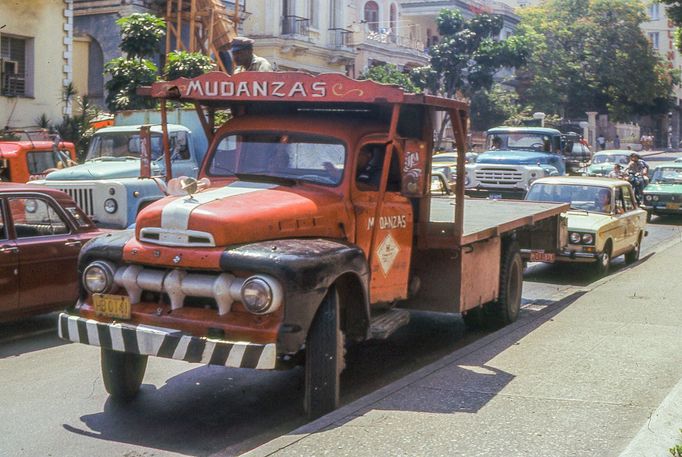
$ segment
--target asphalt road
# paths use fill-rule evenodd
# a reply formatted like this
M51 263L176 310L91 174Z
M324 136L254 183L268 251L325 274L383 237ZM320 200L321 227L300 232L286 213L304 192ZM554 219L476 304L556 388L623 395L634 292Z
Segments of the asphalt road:
M0 456L84 456L101 455L130 457L180 455L236 455L306 423L303 411L303 369L281 372L264 372L219 368L151 358L141 393L137 400L123 407L108 400L99 371L99 352L97 348L61 342L54 333L55 314L0 326L0 410L4 419L0 422ZM416 313L409 324L386 341L371 342L349 349L347 367L342 376L342 401L346 403L375 390L481 337L485 333L465 332L460 316ZM525 274L523 313L531 313L572 297L591 287L591 278L584 270L574 266L531 264ZM653 218L642 251L642 261L670 242L682 240L682 218ZM625 268L622 258L614 261L613 269Z

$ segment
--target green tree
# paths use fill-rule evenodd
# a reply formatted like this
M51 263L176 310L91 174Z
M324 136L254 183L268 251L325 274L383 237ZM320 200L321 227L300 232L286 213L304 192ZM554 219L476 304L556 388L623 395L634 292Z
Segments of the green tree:
M470 101L471 104L470 108L471 126L473 130L482 131L495 126L507 124L509 119L513 118L519 114L518 96L515 91L511 91L504 88L499 84L495 84L489 89L479 90L472 95Z
M149 97L144 97L137 95L136 91L139 86L151 85L157 78L157 66L148 60L139 58L129 59L121 57L110 60L105 66L105 73L110 75L111 79L104 84L107 90L106 104L110 111L115 111L129 109L133 109L150 108L154 107L154 101Z
M539 6L520 10L521 19L516 33L530 45L531 52L521 73L526 75L526 80L519 83L520 102L534 109L567 117L582 117L586 111L609 112L614 119L624 120L635 114L651 114L665 112L668 108L673 84L677 81L676 73L670 71L652 48L640 28L640 24L646 19L643 4L638 0L549 0Z
M391 84L399 86L405 91L411 93L418 93L422 91L414 84L410 76L409 72L401 72L396 65L390 64L372 66L358 77L358 79L363 80L367 79L386 84Z
M167 55L166 65L164 67L164 77L169 81L182 77L191 78L202 75L215 69L215 65L209 57L197 52L193 53L185 51L175 51Z
M147 57L156 54L161 40L165 35L166 24L164 19L155 16L147 13L134 13L129 16L118 19L115 23L120 27L122 38L120 49L132 58Z

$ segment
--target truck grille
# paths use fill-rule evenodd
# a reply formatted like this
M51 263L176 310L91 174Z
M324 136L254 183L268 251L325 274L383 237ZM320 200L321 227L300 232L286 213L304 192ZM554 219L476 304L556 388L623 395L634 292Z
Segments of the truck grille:
M71 198L75 200L79 207L90 217L94 217L93 189L89 188L60 188L58 189L68 194Z
M504 184L515 184L521 182L523 178L523 172L512 169L504 168L495 168L491 167L489 168L483 168L476 170L475 174L476 180L483 184L495 185Z

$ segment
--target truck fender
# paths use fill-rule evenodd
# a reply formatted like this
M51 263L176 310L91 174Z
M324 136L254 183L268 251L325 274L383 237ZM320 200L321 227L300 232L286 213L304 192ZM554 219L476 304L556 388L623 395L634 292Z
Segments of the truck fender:
M79 294L80 298L84 299L86 295L80 279L86 266L94 260L108 260L116 264L121 264L123 257L123 250L126 243L135 236L135 230L122 230L118 231L113 231L94 238L87 242L82 248L79 254L78 264Z
M284 239L253 243L225 249L220 260L220 266L223 271L245 271L257 274L268 274L279 280L284 290L284 315L278 336L278 353L291 354L298 352L304 343L310 326L321 302L330 286L335 283L339 291L344 317L344 330L351 339L365 339L369 321L368 286L369 270L363 251L357 246L339 241L323 239Z

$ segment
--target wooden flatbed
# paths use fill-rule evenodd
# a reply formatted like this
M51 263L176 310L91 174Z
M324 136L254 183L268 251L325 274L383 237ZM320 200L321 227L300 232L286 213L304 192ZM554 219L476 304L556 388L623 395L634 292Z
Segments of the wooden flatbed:
M570 205L565 203L545 203L516 200L493 200L465 198L463 234L461 244L465 245L496 236L526 226L534 225L539 221L555 216L568 210ZM439 233L445 236L452 235L455 224L455 197L432 197L429 220L428 234L437 237Z

